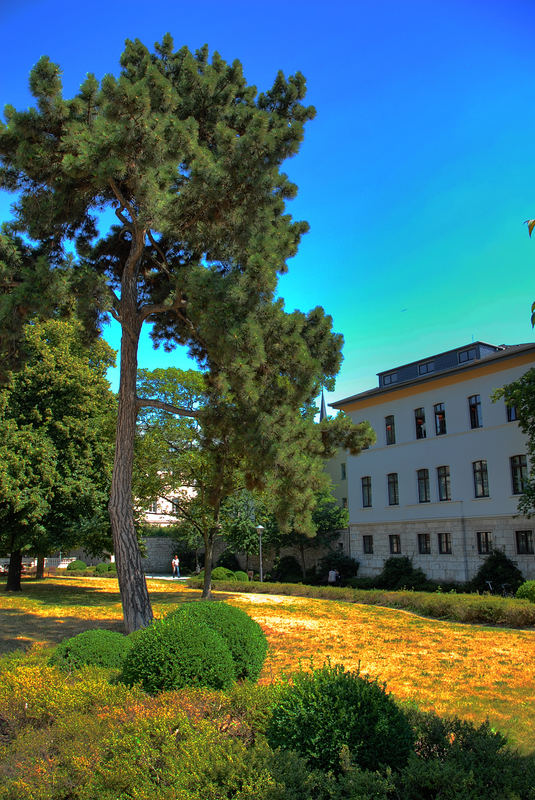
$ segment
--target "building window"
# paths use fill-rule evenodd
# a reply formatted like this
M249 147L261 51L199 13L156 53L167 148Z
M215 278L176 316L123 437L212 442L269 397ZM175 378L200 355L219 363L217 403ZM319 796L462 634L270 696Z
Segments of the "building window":
M492 533L488 531L476 532L477 542L477 549L479 554L485 555L489 554L492 550Z
M487 462L484 460L473 462L474 492L476 498L487 497L489 496Z
M421 375L434 371L434 364L433 360L428 362L424 363L418 365L418 374Z
M172 498L171 503L172 509L172 513L177 515L180 511L180 499L178 498Z
M416 439L421 439L426 438L425 411L423 407L414 410L415 419Z
M452 554L451 533L438 533L438 546L440 554Z
M341 480L346 480L346 465L347 464L343 463L340 465L341 469Z
M418 502L421 503L430 502L430 494L429 471L428 469L421 469L417 471L418 493Z
M482 427L482 423L481 402L480 395L473 395L468 398L469 405L470 425L472 429L478 428Z
M531 530L521 530L515 532L516 536L517 554L534 554L533 539L533 535Z
M437 468L438 492L438 496L440 501L452 500L451 499L450 471L449 466L441 466Z
M458 359L459 363L465 363L475 359L477 354L476 348L471 348L466 350L465 350L458 353Z
M154 514L158 513L158 506L157 501L154 501L149 504L148 512Z
M395 433L395 424L393 415L385 416L385 421L386 443L388 445L395 444L396 440Z
M373 554L373 535L363 535L363 554Z
M390 535L389 538L390 554L400 554L401 550L400 535Z
M391 473L387 475L388 479L388 497L389 505L399 505L398 477L398 473Z
M507 417L507 421L511 422L512 421L517 421L518 419L517 408L515 405L506 405Z
M420 554L431 554L431 549L430 534L428 533L422 533L418 535L418 550Z
M363 507L367 508L372 506L372 493L371 476L365 476L361 478L362 488L362 503Z
M517 455L510 458L511 473L512 481L512 490L513 494L522 494L525 490L528 478L527 463L526 455Z
M393 383L397 382L397 373L394 372L383 376L383 385L389 385Z
M446 425L445 408L443 403L439 403L434 405L435 429L436 435L441 435L446 434Z
M343 509L347 509L348 505L348 502L347 497L343 497L342 500L341 504Z

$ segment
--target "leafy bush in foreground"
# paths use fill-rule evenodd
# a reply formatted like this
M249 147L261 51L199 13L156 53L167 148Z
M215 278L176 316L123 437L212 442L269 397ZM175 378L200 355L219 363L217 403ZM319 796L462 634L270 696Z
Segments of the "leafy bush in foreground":
M529 580L522 583L516 592L516 597L520 599L524 599L528 600L533 603L535 603L535 580Z
M346 750L350 762L364 769L375 770L386 767L400 769L406 764L413 742L413 736L406 717L381 685L356 672L346 671L343 666L327 664L311 672L300 671L294 674L292 683L285 686L273 706L266 733L270 746L294 750L306 758L312 767L338 772L341 768L341 754Z
M120 633L107 630L97 629L83 632L73 637L63 640L56 648L50 660L50 665L56 665L65 670L77 669L85 665L92 665L110 668L117 668L121 667L125 657L131 646L131 639Z
M67 570L71 571L76 570L85 570L87 566L87 565L84 561L77 559L68 564L67 566Z
M213 580L228 580L232 581L236 580L235 576L233 571L224 567L215 567L212 572L212 576L211 576Z
M237 679L248 678L255 681L260 674L267 652L267 640L260 625L244 611L226 603L217 601L197 601L180 604L167 618L187 619L192 622L199 622L205 624L220 635L225 641L233 658Z
M237 570L234 574L236 580L240 582L248 582L249 578L247 573L246 572L241 570Z
M222 636L202 622L188 618L182 615L171 614L132 635L132 646L124 661L120 678L129 686L139 682L146 691L152 693L191 686L209 687L217 689L227 688L236 680L236 674L233 660L228 646Z

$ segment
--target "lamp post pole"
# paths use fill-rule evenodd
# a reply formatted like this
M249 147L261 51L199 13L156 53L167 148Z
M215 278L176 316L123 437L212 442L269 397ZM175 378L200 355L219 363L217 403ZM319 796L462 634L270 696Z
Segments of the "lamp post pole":
M259 540L259 566L260 582L263 582L263 573L262 550L262 534L265 529L263 525L258 525L256 528L258 534Z

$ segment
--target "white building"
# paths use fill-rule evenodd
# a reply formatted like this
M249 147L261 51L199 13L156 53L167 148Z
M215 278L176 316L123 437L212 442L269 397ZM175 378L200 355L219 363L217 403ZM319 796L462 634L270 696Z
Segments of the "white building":
M535 365L535 344L500 346L477 342L380 373L378 387L331 404L350 414L354 422L368 420L377 433L377 443L358 456L346 456L345 468L336 465L348 488L339 490L348 500L350 519L349 554L360 562L360 575L378 575L386 559L395 554L406 555L433 580L464 581L471 579L492 547L501 549L515 561L526 578L535 578L535 521L519 515L516 508L527 473L526 442L516 420L515 409L507 409L503 400L492 402L493 391L518 378Z

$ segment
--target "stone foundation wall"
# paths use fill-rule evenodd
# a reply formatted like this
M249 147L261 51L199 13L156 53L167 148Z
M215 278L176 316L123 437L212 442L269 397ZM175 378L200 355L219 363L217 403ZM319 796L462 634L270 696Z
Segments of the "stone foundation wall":
M509 558L516 563L526 579L535 579L535 555L517 555L515 530L533 530L535 539L535 521L520 517L504 516L505 517L455 518L444 520L424 520L395 523L362 524L350 526L349 554L360 562L359 577L374 576L381 572L385 560L391 556L389 545L389 534L399 534L401 542L401 555L410 557L415 567L420 567L431 580L452 582L464 582L472 578L486 558L486 554L479 554L477 547L477 531L488 531L492 533L493 547L504 551ZM451 533L451 554L439 554L438 533ZM418 537L419 533L430 533L431 554L420 554L418 550ZM373 535L373 554L364 554L363 549L363 535Z

